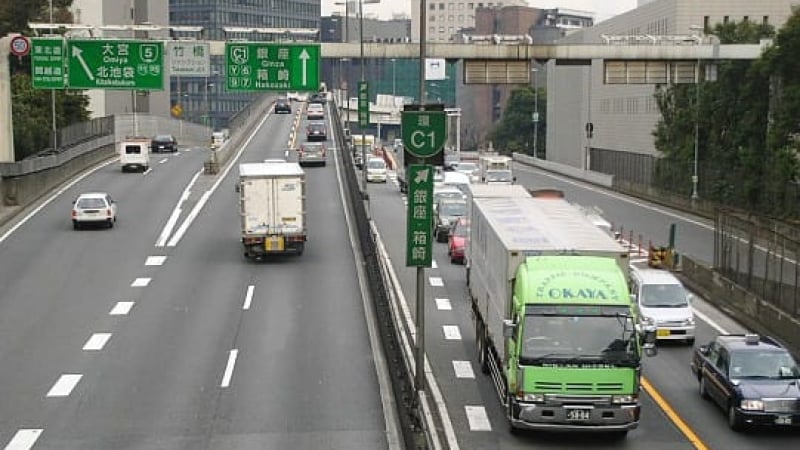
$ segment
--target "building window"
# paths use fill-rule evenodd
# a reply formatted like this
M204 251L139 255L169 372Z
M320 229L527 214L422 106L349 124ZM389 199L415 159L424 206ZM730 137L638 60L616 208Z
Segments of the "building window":
M448 18L448 22L452 22L454 21L454 17L453 15L449 15Z
M470 3L472 2L468 3L467 4L467 9L472 10L474 9L474 3Z
M454 10L455 6L453 3L449 3L448 6L448 10Z
M704 32L704 33L708 31L706 30L709 30L710 21L710 17L708 16L704 16L703 26Z
M763 16L762 20L762 24L764 25L768 25L769 23L769 17L767 16Z
M729 22L729 16L724 16L723 19L723 24L728 24Z
M445 3L439 3L439 10L444 10L445 8Z
M457 8L459 10L463 10L464 8L464 4L462 3L458 3Z
M430 16L429 18L429 22L435 22L436 16Z
M436 30L436 28L432 26L428 29L429 34L434 34Z
M439 33L443 33L445 32L445 28L444 26L440 26L439 29Z
M448 30L449 35L452 35L454 32L454 27L449 27Z
M435 10L436 8L436 4L434 3L430 3L429 6L429 10Z
M464 21L464 15L459 15L458 18L459 23L463 23Z
M439 15L439 22L444 22L445 20L445 16L443 15Z

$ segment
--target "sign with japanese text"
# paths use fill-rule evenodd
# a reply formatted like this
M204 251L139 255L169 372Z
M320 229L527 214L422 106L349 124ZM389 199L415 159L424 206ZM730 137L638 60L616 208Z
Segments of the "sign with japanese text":
M433 184L434 166L426 164L415 164L409 166L407 170L408 190L407 230L406 241L407 245L406 260L406 267L430 267L432 262L432 235L433 213Z
M230 91L284 91L288 90L307 91L318 91L320 84L319 78L320 64L320 44L311 44L234 42L225 44L226 64L226 88Z
M370 101L368 83L367 81L360 81L358 84L358 120L360 128L365 128L369 126L370 118Z
M169 74L172 76L197 76L206 77L210 76L210 44L207 42L183 41L167 41L167 49L169 64Z
M64 48L64 40L61 38L31 38L31 65L32 85L34 89L64 89L66 86L66 78Z
M68 73L67 86L73 89L118 89L141 90L162 90L164 86L164 43L154 41L117 40L67 40Z

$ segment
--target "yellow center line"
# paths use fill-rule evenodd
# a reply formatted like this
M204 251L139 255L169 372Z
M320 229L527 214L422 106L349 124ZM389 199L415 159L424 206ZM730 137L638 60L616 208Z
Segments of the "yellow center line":
M701 440L693 430L680 416L654 387L650 383L643 375L641 381L642 386L646 392L650 395L671 420L685 436L696 449L701 450L708 450L708 446Z

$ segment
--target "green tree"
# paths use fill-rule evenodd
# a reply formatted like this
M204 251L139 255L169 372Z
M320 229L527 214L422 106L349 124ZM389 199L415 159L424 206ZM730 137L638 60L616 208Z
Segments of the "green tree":
M533 154L534 128L533 117L536 93L529 85L512 91L501 120L489 134L489 138L493 143L494 148L498 149L500 153L507 154L515 152ZM539 114L537 144L539 156L544 154L546 135L546 100L543 88L539 88L538 110Z
M50 90L33 90L31 81L30 57L16 58L11 56L10 63L12 75L11 83L15 157L19 160L52 146L51 94ZM49 0L29 0L25 1L8 1L0 2L0 37L12 33L21 33L29 36L33 34L27 25L31 22L42 22L46 23L50 21ZM68 125L88 119L88 98L80 91L67 91L61 90L55 92L56 116L56 127L62 128ZM53 0L53 21L59 23L72 22L69 10L73 0Z

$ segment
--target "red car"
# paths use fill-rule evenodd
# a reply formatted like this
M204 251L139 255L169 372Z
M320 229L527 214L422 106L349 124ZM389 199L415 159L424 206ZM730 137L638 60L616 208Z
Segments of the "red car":
M450 257L451 263L464 263L466 242L468 233L468 227L467 220L461 217L455 224L448 235L448 254Z

